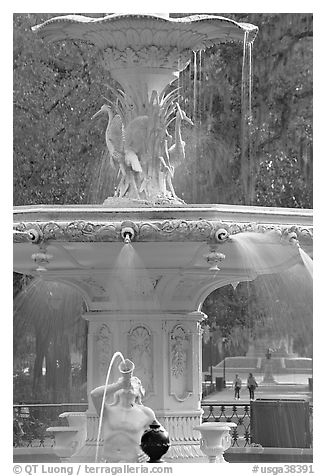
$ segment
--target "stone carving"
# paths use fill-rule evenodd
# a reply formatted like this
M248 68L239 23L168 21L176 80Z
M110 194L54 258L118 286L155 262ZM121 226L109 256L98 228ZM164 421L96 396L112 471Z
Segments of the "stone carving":
M176 325L172 330L170 334L169 345L170 369L170 394L174 396L179 401L184 401L192 394L192 376L191 353L191 342L189 338L189 335L181 325Z
M182 51L175 47L158 47L153 45L140 48L133 48L129 47L122 51L116 48L106 48L103 52L103 59L102 63L105 69L111 70L116 68L129 67L132 65L141 65L146 62L147 67L162 68L168 68L176 70L182 70L186 67L190 60L192 52L187 49Z
M168 94L159 94L156 90L150 91L145 82L140 86L131 88L126 86L124 91L111 90L117 101L103 105L93 118L103 111L109 116L106 132L106 143L109 154L110 164L118 169L119 182L116 188L116 195L119 199L124 197L154 201L158 198L166 198L180 202L173 188L172 181L174 170L185 159L184 146L181 135L181 121L192 122L185 114L176 101L177 90L173 90ZM168 127L171 122L176 111L175 123L174 144L172 145L173 138L168 131Z
M43 241L51 240L62 241L101 242L121 241L121 222L97 222L95 223L76 220L72 222L57 222L59 223L47 222L30 223L26 222L14 224L17 231L24 232L38 228ZM176 220L147 221L137 222L138 232L135 241L191 241L196 242L213 240L215 234L221 226L221 221L204 220L200 219L196 220ZM256 224L244 223L223 223L223 227L228 231L230 235L248 231L256 231L260 233L264 233L274 231L279 234L280 239L286 239L291 232L295 232L299 240L302 239L307 239L311 240L313 236L313 228L305 226ZM20 234L14 235L14 243L31 242L27 235Z
M198 15L193 17L170 19L168 15L163 18L159 15L133 15L131 23L127 15L112 14L96 20L81 15L71 15L54 18L32 28L39 36L50 40L69 39L79 39L90 42L98 46L104 68L109 70L111 75L122 86L122 91L110 90L117 97L117 102L109 105L115 110L107 125L106 140L112 164L114 158L119 164L120 177L117 186L117 198L145 199L154 202L161 200L176 203L184 203L176 195L172 182L175 168L185 159L184 144L181 137L181 122L185 120L191 122L176 102L176 90L166 95L166 88L190 62L193 52L221 41L221 38L253 41L258 31L257 27L211 15ZM172 118L176 113L174 143L168 129ZM113 147L114 136L117 142Z
M135 326L129 333L128 338L128 354L135 365L135 372L142 382L146 392L146 398L153 392L153 350L152 337L148 329L144 325Z
M125 359L119 364L120 378L112 384L107 385L103 385L92 390L90 394L92 400L97 414L101 416L102 402L105 397L113 398L113 402L110 404L105 400L102 431L103 439L103 446L102 459L104 456L105 462L115 463L132 462L132 463L146 461L140 447L142 436L151 424L156 424L157 422L154 411L150 408L143 405L142 400L144 393L144 389L141 382L138 377L133 376L134 364L129 359ZM96 451L95 464L98 460L98 452Z
M171 334L171 369L172 375L178 378L183 375L186 371L188 340L187 335L184 329L180 326L176 326L173 330Z
M96 339L96 343L98 350L99 371L101 376L106 376L112 352L112 336L111 332L109 328L106 324L102 324L99 329Z
M194 429L196 425L200 424L201 420L200 416L196 415L183 415L181 416L159 416L159 420L163 426L167 429L171 443L171 446L168 453L169 459L188 458L195 458L202 457L202 455L199 444L201 440Z
M54 41L72 39L78 39L91 42L101 48L114 47L122 51L133 45L134 51L148 45L179 47L180 51L187 49L199 50L226 41L242 41L246 31L249 43L255 40L258 30L256 26L245 23L239 23L224 17L204 14L178 18L171 18L167 15L155 14L110 14L100 18L96 18L79 15L68 15L52 18L43 23L32 28L40 37L49 41Z

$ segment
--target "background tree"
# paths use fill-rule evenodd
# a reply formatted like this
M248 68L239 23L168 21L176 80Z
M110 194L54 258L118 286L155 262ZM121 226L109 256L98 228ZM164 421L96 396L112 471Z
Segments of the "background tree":
M277 274L260 276L253 281L239 283L235 288L229 285L216 290L207 298L203 304L202 310L209 317L204 324L213 329L214 360L213 365L219 362L223 357L220 351L222 346L222 338L227 338L226 355L245 355L249 348L250 344L265 342L268 347L279 348L281 344L286 344L290 352L294 352L303 357L312 357L313 309L313 302L312 281L303 265L299 264L286 271ZM210 365L210 349L204 345L203 362L203 369Z
M81 317L83 310L83 301L78 292L66 284L55 282L48 282L41 278L31 280L16 297L14 303L14 394L17 401L23 400L53 402L66 402L79 400L86 397L86 390L87 324Z
M252 204L268 206L312 207L312 14L222 14L229 18L256 24L260 29L253 46L253 83L251 117L246 116L247 128L241 127L241 119L248 111L241 111L242 71L243 46L238 43L217 45L196 56L196 76L193 64L182 73L179 81L181 105L194 120L195 126L184 131L187 150L186 170L176 170L175 191L189 203L213 203ZM41 203L102 203L106 196L114 194L115 177L106 160L104 135L105 119L92 124L91 117L109 94L106 84L114 85L109 73L103 71L99 64L97 49L90 44L78 41L48 43L41 40L31 31L31 27L53 16L52 14L14 14L14 201L15 205ZM247 151L240 150L243 144L250 148L250 163ZM172 14L179 17L186 14Z
M208 203L223 203L312 208L312 14L222 14L227 17L257 25L260 29L253 46L252 83L253 87L252 94L251 116L249 118L248 103L241 105L243 46L238 44L225 44L208 49L200 58L196 57L197 74L194 80L194 66L182 73L181 86L185 85L184 106L189 108L188 113L196 111L195 128L189 132L186 140L188 161L187 173L178 170L176 188L182 190L185 202ZM193 105L194 88L197 89L198 104ZM246 116L244 129L241 119Z

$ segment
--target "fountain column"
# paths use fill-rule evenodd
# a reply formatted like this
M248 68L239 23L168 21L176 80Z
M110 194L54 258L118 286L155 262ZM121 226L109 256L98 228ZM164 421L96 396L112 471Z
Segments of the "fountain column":
M134 374L141 379L146 392L143 404L153 408L159 421L167 430L170 436L171 447L164 459L173 461L177 459L202 456L199 447L199 434L192 429L201 422L201 330L200 323L205 314L198 311L193 312L149 311L140 312L129 311L118 313L114 311L88 312L83 317L89 321L88 350L88 396L92 389L105 383L107 368L113 354L119 350L126 357L131 359L135 364ZM91 399L89 397L89 408L87 412L87 437L84 447L71 459L78 461L93 461L97 435L98 421ZM110 382L118 378L117 365L114 365Z

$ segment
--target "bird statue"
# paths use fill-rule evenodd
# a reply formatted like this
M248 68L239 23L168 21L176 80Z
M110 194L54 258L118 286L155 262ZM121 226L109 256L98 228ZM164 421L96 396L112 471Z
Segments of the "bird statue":
M110 163L113 168L115 168L115 162L118 162L121 168L122 162L122 157L124 146L124 129L121 117L119 114L113 115L112 111L109 105L105 104L100 108L100 110L93 115L92 118L93 119L103 113L107 113L109 118L108 123L106 130L105 136L106 144L108 150Z
M125 147L126 163L130 164L135 171L141 172L141 166L139 162L139 158L145 154L147 146L149 119L147 115L138 116L131 120L127 125L125 131Z
M175 143L168 149L170 161L171 165L173 168L178 165L185 159L185 143L182 139L181 132L181 124L183 120L187 122L192 125L194 125L191 119L187 117L184 111L180 107L178 103L176 103L177 109L175 120L175 126L174 137Z
M114 115L110 106L105 104L91 117L93 119L103 113L107 113L109 117L105 135L106 145L108 150L110 163L113 168L118 164L122 177L117 188L120 192L120 196L124 196L130 187L134 190L134 195L138 196L134 173L142 173L142 168L137 154L143 152L145 145L145 136L147 133L148 116L140 116L130 121L126 128L119 114Z
M172 140L172 136L166 131L167 138L165 141L164 156L159 157L161 164L166 175L166 182L169 189L173 198L182 201L176 194L172 183L172 179L174 175L175 168L185 159L185 143L182 139L181 132L181 127L182 119L193 125L193 122L186 115L184 111L182 111L178 103L176 103L177 109L175 120L175 126L174 137L175 141L173 145L168 148L167 142Z

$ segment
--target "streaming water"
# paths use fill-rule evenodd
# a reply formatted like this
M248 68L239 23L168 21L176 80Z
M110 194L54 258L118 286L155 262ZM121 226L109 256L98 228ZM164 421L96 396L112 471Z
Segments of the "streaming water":
M81 316L84 310L83 296L74 288L64 283L45 280L41 276L31 280L15 298L13 309L14 346L15 350L14 368L18 373L25 372L31 376L32 384L24 390L24 398L28 400L49 399L52 403L75 401L86 397L86 390L84 384L86 376L85 361L85 352L87 329L87 323ZM72 365L79 370L72 376Z
M98 461L99 444L100 440L101 432L102 428L103 416L105 406L106 392L109 380L112 367L113 364L117 357L120 357L123 362L125 362L125 360L121 352L117 351L113 355L110 362L107 373L105 383L105 387L102 401L100 414L99 418L99 422L97 438L96 444L95 463L99 462Z
M301 248L282 241L275 233L259 233L250 232L232 235L231 239L235 246L234 254L236 254L240 269L253 281L247 282L249 301L248 316L250 323L249 335L256 340L266 343L266 347L277 348L281 345L285 345L291 355L293 342L300 346L299 356L311 355L312 349L312 301L313 297L312 288L312 260ZM284 263L288 261L288 269L280 271L277 264L280 260ZM241 283L235 292L241 292L245 283ZM290 377L295 380L297 375Z
M249 231L232 235L230 239L236 246L235 250L240 268L246 272L251 270L253 275L258 274L272 272L267 270L277 267L277 262L289 262L289 265L294 265L298 260L298 250L296 246L280 240L278 234L272 231L264 233L254 232Z
M130 311L137 309L137 306L144 310L151 310L160 308L155 295L155 279L152 279L141 257L135 248L137 245L129 243L123 245L118 255L110 276L108 286L113 286L116 290L119 297L119 305L121 309Z
M203 66L203 52L201 49L199 52L199 72L198 91L198 97L200 98L202 97L203 85L202 87L203 80L202 76ZM198 107L197 118L197 123L198 123L197 127L201 130L202 122L202 107Z
M194 123L196 121L197 107L197 85L198 81L197 74L197 53L198 52L194 51L193 56L193 119Z
M313 261L307 253L300 247L299 248L299 252L306 269L309 274L310 277L313 278Z
M112 168L107 149L102 154L95 158L89 165L89 180L87 200L86 203L95 204L102 204L107 197L112 196L116 193L116 188L119 181L118 170Z
M252 42L248 41L249 35L248 31L244 32L243 48L242 72L241 87L241 153L242 173L245 191L251 203L253 199L254 189L254 184L252 174L248 173L252 170L253 159L252 152L252 126L253 122L252 111Z

